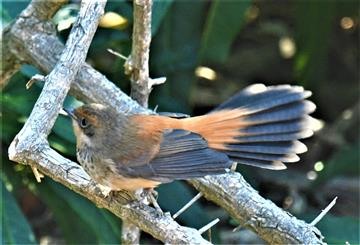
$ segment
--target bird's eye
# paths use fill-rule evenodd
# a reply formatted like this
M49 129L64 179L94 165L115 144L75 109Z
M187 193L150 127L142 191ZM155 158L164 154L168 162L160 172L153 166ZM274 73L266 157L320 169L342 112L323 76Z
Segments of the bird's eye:
M89 126L88 120L84 118L82 118L80 122L80 126L83 128L85 128Z

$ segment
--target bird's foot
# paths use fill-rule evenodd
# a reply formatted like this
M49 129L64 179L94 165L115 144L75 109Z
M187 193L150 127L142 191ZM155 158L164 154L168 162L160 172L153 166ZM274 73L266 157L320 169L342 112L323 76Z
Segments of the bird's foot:
M148 188L144 189L141 195L143 196L141 197L147 199L148 202L153 205L154 208L158 211L162 213L164 213L163 212L159 205L157 201L158 195L158 193L152 188Z
M131 193L125 190L113 190L109 187L98 184L97 186L102 194L107 200L109 205L117 200L118 201L122 204L126 204L132 200L134 200L134 195Z
M97 186L100 190L100 191L105 198L109 196L109 195L112 190L110 187L99 184Z

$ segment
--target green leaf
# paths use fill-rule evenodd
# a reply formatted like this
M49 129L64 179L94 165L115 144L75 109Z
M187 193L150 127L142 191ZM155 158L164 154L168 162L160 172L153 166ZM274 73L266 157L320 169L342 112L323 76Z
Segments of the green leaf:
M152 21L151 26L152 32L152 36L155 36L161 24L163 19L168 11L170 7L173 2L173 0L165 0L159 1L161 0L155 0L153 4L152 11Z
M229 54L232 43L244 24L245 15L246 11L250 5L251 0L233 1L227 1L215 0L211 5L210 12L208 16L202 38L200 56L202 61L208 61L217 63L225 61Z
M335 15L336 5L336 1L297 1L295 5L297 14L296 33L295 38L298 50L296 54L294 65L295 73L299 81L302 81L302 85L311 84L325 80L324 77L326 73L328 57L329 45L332 39L330 35L332 28Z
M159 105L159 109L163 111L174 111L186 113L190 113L189 98L192 82L194 78L194 71L198 61L198 52L200 45L200 40L206 4L204 1L195 1L190 4L186 1L174 1L163 20L157 35L153 40L150 55L151 69L156 76L165 76L169 82L164 85L155 88L151 98L152 105ZM170 99L161 99L163 98L172 98Z
M18 206L15 199L11 193L6 189L3 180L0 181L1 189L1 195L0 204L1 210L0 214L1 224L0 228L1 234L1 244L37 244L35 237L25 217Z
M118 244L120 240L121 232L120 220L115 217L106 211L98 208L91 202L63 186L51 180L46 182L46 185L43 184L39 186L40 194L49 207L53 212L55 217L65 236L67 243L93 243L95 242L99 244Z

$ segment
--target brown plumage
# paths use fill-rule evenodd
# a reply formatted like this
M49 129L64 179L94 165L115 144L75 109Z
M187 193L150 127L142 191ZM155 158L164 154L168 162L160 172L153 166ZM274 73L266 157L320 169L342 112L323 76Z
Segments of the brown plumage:
M284 162L294 162L299 160L297 154L306 151L306 146L297 140L312 136L311 119L308 114L314 111L315 107L310 101L304 100L312 94L299 87L286 85L270 87L258 84L247 88L230 99L208 114L202 116L180 119L157 115L124 115L100 104L89 104L68 112L73 119L74 130L77 140L77 156L80 163L85 169L98 183L109 187L114 190L125 189L132 190L140 188L150 188L175 179L185 179L224 173L235 162L270 169L285 169Z
M241 121L242 110L235 109L233 110L224 110L201 116L182 119L178 119L161 116L137 115L129 117L130 121L135 124L141 125L141 134L146 137L152 137L151 133L156 132L160 135L166 129L182 129L196 133L202 136L207 142L210 148L221 150L226 148L225 143L236 143L238 140L234 137L241 136L240 128L247 125Z

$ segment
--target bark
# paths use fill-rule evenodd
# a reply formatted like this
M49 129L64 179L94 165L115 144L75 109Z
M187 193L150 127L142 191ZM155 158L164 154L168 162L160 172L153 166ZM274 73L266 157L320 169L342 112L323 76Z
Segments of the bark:
M133 0L134 12L134 17L133 36L132 34L133 42L131 55L125 64L127 69L126 69L131 75L131 97L138 102L138 103L146 108L148 107L148 101L152 85L148 82L150 81L149 74L149 57L151 37L151 16L152 0Z
M223 175L215 176L210 176L190 181L198 191L202 192L206 198L214 202L228 211L231 216L238 221L241 226L251 229L256 233L264 240L271 244L322 244L322 236L319 230L315 227L310 225L278 207L272 202L261 197L243 178L239 173L234 172Z
M152 0L133 0L133 17L134 21L132 39L132 51L130 56L125 63L125 71L131 75L131 98L138 102L141 105L146 108L148 107L148 102L151 89L149 86L149 57L151 37L151 24ZM127 222L123 222L122 227L122 244L139 244L140 240L140 231L138 227L131 223ZM141 202L147 203L146 197Z

